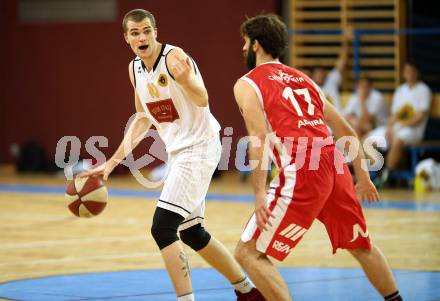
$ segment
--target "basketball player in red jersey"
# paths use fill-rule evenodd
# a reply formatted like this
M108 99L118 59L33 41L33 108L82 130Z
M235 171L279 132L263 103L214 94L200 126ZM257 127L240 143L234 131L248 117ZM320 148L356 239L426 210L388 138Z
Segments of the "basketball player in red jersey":
M362 149L358 150L357 157L352 161L358 184L354 186L350 172L327 129L326 125L330 126L336 137L350 136L357 139L354 131L325 98L317 85L302 72L280 63L278 59L287 46L288 37L286 25L275 15L260 15L249 19L242 24L241 30L245 43L243 49L250 72L238 80L234 87L234 94L251 138L250 159L258 163L253 172L253 185L256 198L255 211L247 225L236 248L235 256L267 300L291 300L287 286L268 256L282 261L307 232L315 219L320 220L325 226L331 241L334 254L338 248L346 249L358 260L370 282L386 300L402 300L398 291L390 268L383 254L371 241L356 191L362 200L378 202L378 193L370 179L368 172L361 167L361 161L365 158ZM271 132L272 157L279 169L279 175L270 183L270 187L266 192L267 164L263 164L265 140Z

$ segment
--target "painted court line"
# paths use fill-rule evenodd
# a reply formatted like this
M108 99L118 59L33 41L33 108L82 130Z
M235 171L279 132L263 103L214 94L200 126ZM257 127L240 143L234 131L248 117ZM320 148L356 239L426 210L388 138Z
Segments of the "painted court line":
M56 264L70 262L93 261L101 261L117 259L139 258L143 258L147 259L153 257L161 257L161 254L158 252L137 252L135 253L114 254L108 255L89 256L75 257L71 256L60 258L51 259L33 260L28 261L26 260L21 260L17 262L12 262L0 263L0 267L13 266L41 265L52 264Z
M377 203L363 203L363 207L367 209L395 209L415 211L440 211L440 203L419 202L409 201L401 201L385 200ZM65 186L44 186L30 185L8 184L0 184L0 193L21 193L44 194L54 194L59 195L65 193ZM110 196L120 196L138 198L152 198L157 199L160 195L160 191L146 191L136 190L118 189L114 188L109 190ZM254 201L254 196L249 194L230 194L208 193L206 199L207 200L220 201L227 201L249 203Z
M135 236L129 237L125 236L105 237L84 238L72 239L49 240L43 241L16 242L11 242L1 243L1 249L31 248L40 247L67 246L66 245L91 244L102 243L125 242L137 241L141 241L152 240L146 235L144 236Z

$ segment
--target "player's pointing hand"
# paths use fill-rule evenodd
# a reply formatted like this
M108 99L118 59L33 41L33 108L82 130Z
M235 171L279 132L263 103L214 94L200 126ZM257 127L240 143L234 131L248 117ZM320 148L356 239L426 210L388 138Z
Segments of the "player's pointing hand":
M189 81L192 67L189 58L184 59L181 57L176 57L176 61L175 63L171 65L171 72L178 83L184 85Z

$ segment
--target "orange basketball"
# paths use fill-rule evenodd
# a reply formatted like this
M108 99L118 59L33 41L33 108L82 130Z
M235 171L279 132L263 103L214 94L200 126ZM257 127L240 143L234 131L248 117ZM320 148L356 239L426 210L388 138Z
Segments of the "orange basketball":
M73 214L79 217L87 217L87 218L95 216L101 213L104 209L107 203L108 197L108 192L101 177L87 177L85 178L75 178L74 181L70 182L67 187L65 197L68 202L68 208Z

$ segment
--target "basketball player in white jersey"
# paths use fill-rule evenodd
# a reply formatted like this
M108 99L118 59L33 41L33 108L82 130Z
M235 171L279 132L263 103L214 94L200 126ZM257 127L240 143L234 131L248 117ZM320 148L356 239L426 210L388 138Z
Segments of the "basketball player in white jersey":
M189 301L194 300L187 257L183 248L182 241L196 251L210 264L228 279L234 287L238 300L265 300L242 271L237 263L225 247L207 232L202 225L205 206L204 201L212 175L218 164L221 152L219 136L220 126L209 110L208 95L198 68L194 61L182 49L169 45L160 43L156 40L157 30L154 16L150 12L140 9L135 9L126 14L123 21L124 37L137 57L129 64L129 76L134 88L136 112L145 114L147 118L136 117L130 126L120 146L111 159L104 164L80 176L93 176L102 175L105 181L115 167L128 154L124 149L124 145L130 145L132 151L153 123L164 143L168 154L169 171L153 219L151 232L161 252L168 272L173 284L179 301Z

